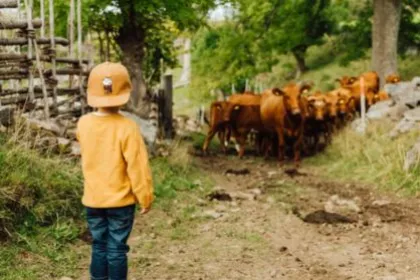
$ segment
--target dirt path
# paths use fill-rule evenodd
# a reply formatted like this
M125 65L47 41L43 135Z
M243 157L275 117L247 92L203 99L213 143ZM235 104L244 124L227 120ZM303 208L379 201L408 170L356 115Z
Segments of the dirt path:
M137 226L130 241L131 279L207 279L211 280L234 279L321 279L325 280L356 279L364 280L373 279L420 279L420 225L418 200L402 200L374 192L370 186L359 186L330 181L319 177L314 170L303 168L300 175L292 177L279 170L275 163L264 163L260 161L229 159L218 157L197 159L198 166L215 181L217 186L232 197L232 201L209 201L204 197L193 197L188 201L178 201L181 214L159 211L146 218L137 220ZM314 222L325 219L333 223L316 224L304 222L301 218L326 207L342 214L356 223L336 223L325 215L310 215L307 220ZM250 171L249 174L238 175L226 174L227 169L235 171Z

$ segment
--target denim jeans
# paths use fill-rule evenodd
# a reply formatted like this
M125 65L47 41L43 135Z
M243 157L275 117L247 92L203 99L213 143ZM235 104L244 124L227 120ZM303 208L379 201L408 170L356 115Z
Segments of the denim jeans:
M90 268L91 280L126 280L128 271L127 258L129 247L126 243L132 229L135 211L135 205L131 205L126 207L116 208L107 208L103 209L86 207L88 225L93 239L92 248L92 256Z

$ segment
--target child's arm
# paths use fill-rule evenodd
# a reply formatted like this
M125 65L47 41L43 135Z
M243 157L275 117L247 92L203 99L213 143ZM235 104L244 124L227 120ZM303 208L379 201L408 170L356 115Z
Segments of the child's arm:
M127 165L127 172L132 186L132 190L141 206L144 209L149 209L153 200L153 190L152 177L148 157L147 150L142 136L141 136L139 128L135 124L135 128L130 130L122 146L123 151L123 155Z

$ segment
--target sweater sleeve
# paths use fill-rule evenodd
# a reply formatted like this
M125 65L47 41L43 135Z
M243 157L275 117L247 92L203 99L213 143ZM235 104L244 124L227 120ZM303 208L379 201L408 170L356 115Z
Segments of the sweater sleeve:
M131 183L132 191L143 208L149 208L153 200L153 187L151 171L146 147L143 138L137 125L134 126L136 127L129 130L122 146L123 154L127 167L127 173Z

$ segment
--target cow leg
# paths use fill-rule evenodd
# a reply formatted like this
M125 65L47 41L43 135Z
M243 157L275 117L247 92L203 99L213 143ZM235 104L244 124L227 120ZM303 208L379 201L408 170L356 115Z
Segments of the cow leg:
M294 161L295 167L296 169L300 167L301 155L301 150L303 139L302 133L300 133L294 144Z
M205 154L208 152L208 147L210 142L214 136L217 132L217 130L215 129L210 129L205 140L204 145L203 143L203 147L202 149Z
M243 157L245 153L245 149L247 138L249 132L247 131L243 131L241 132L235 132L235 137L237 144L240 147L237 147L238 153L239 158L243 158Z
M225 141L225 129L222 129L222 130L218 132L218 136L220 143L222 147L222 151L225 155L227 152L227 147Z
M282 128L278 129L277 128L278 142L278 156L279 164L282 166L284 164L285 154L285 144L284 133Z

